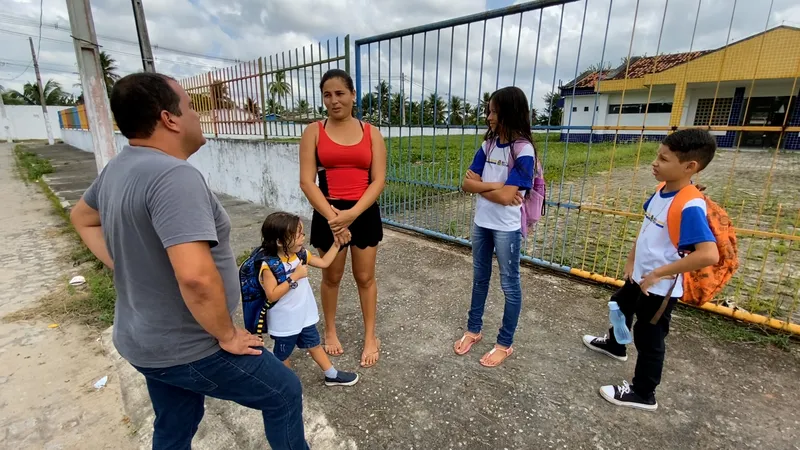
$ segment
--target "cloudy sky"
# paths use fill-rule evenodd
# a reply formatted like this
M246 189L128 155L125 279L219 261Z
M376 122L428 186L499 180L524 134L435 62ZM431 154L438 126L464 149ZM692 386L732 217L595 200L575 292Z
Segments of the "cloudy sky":
M414 36L413 53L411 36L381 43L379 58L377 44L361 50L363 88L376 85L378 78L389 81L394 92L400 89L417 100L436 91L447 98L448 93L476 102L481 92L491 92L497 86L516 84L533 97L535 106L541 107L543 95L590 65L604 61L615 66L626 56L719 48L731 42L779 25L800 27L800 3L796 0L582 0L525 13L520 24L520 15L487 21L470 25L448 28ZM335 37L340 37L340 53L344 53L343 35L350 34L352 40L524 2L508 0L251 0L143 0L158 71L182 78L289 50L293 61L296 47L301 60L304 45L310 60L311 43L318 59L317 42L322 41L323 57L327 54L325 41L331 38L331 53L335 53ZM34 80L28 37L32 36L38 49L43 80L54 79L70 91L79 93L77 69L65 0L0 0L0 86L17 89L25 82ZM142 70L130 0L91 0L99 43L117 62L120 75ZM307 97L314 104L312 87L323 69L294 72L289 78L296 99Z

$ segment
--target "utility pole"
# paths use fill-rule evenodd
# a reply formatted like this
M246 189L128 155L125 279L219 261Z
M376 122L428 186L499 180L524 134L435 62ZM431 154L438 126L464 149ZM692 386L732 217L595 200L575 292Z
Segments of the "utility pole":
M6 143L13 143L11 128L9 119L8 119L2 95L0 94L0 120L2 121L2 125L5 131L6 137Z
M143 6L141 0L132 0L132 3L135 23L137 31L144 72L155 72L154 59L148 33Z
M80 75L90 132L92 136L95 158L99 173L116 154L113 125L103 71L100 63L99 52L91 9L90 0L66 0L69 16L71 29Z
M40 74L39 67L32 38L29 36L29 42L30 44L33 62L38 88L40 100L43 112L43 116L45 123L48 140L48 145L54 145L54 141L52 129L47 110L46 100Z

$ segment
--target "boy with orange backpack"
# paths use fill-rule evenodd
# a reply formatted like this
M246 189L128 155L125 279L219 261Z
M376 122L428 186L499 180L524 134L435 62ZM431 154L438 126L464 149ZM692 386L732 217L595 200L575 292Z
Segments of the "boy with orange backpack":
M612 404L654 411L657 407L655 390L661 380L665 351L665 343L672 311L678 301L700 305L711 299L731 277L738 266L736 255L736 239L725 211L701 193L691 180L693 175L706 168L713 158L716 150L716 140L706 130L686 129L672 133L663 140L652 166L652 173L660 183L655 193L644 204L644 219L635 243L628 256L624 271L625 284L612 297L625 317L626 326L630 328L636 315L637 320L633 328L633 341L638 352L633 383L624 382L619 386L608 385L600 388L600 395ZM590 349L621 361L627 361L626 346L616 341L612 328L605 337L583 336L583 343Z

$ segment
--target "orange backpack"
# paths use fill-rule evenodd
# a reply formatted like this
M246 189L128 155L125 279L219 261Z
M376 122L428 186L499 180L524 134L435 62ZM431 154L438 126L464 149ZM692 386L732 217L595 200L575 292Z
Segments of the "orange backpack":
M715 265L705 267L683 275L683 294L681 301L692 305L701 306L714 298L731 278L739 267L737 244L737 240L732 223L726 211L702 192L706 188L689 185L678 192L672 202L668 211L667 220L667 226L670 238L673 244L678 248L682 211L688 201L701 197L707 204L707 218L710 229L715 238L719 254L719 261ZM666 184L662 183L657 187L657 192ZM680 252L682 257L685 252Z

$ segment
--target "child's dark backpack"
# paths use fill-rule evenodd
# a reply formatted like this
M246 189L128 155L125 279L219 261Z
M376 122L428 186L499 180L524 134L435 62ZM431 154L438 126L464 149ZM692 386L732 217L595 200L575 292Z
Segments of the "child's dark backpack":
M252 334L261 335L267 328L267 310L274 306L277 302L271 304L267 299L266 294L260 282L259 277L262 264L266 263L278 282L279 283L285 282L287 275L279 257L265 255L261 246L255 248L239 268L239 273L243 316L245 329ZM307 253L304 249L297 253L303 264L307 263Z

